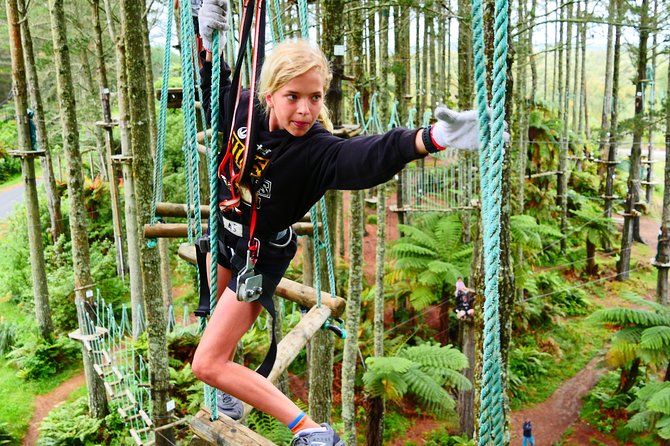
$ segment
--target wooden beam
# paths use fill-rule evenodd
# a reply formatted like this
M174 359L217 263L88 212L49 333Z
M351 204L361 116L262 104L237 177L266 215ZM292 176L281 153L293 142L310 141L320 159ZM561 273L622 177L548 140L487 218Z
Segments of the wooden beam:
M191 213L190 210L193 209L185 204L179 203L159 202L156 206L156 216L165 217L180 217L185 218ZM201 205L200 208L201 218L209 218L210 211L209 206Z
M191 429L199 438L212 445L223 446L276 446L274 443L256 433L247 427L235 421L224 415L219 414L219 419L212 421L210 418L210 413L208 409L202 408L190 422Z
M306 308L311 308L316 306L317 301L315 289L285 278L282 278L276 290L276 294L284 298L297 303ZM342 298L322 291L321 296L322 304L330 309L334 317L338 317L343 314L346 307L346 301ZM183 259L192 264L196 264L195 247L185 243L180 245L178 251L178 255Z
M144 227L144 235L148 238L184 238L188 237L188 224L182 223L161 223L153 225L146 224ZM304 223L300 222L293 225L292 228L297 235L313 235L313 226L309 223ZM202 224L202 230L203 234L207 232L208 224Z

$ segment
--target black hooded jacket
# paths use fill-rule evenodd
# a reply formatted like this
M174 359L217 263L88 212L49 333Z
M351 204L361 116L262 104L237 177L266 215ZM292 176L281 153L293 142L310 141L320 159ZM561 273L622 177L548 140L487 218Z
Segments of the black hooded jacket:
M256 234L262 239L285 229L302 218L327 190L353 190L370 188L388 181L409 162L423 156L415 153L415 137L418 130L394 129L382 135L356 137L349 139L343 139L331 134L317 121L305 136L295 137L285 130L268 131L268 116L261 110L260 128L256 129L257 133L255 158L251 172L251 182L258 195ZM249 91L243 90L234 123L233 150L234 159L239 160L246 134L246 127ZM230 68L223 62L220 86L220 102L223 112L220 118L220 128L224 128L225 115L232 110L223 110L231 86ZM203 105L208 112L211 80L211 63L207 62L202 69ZM248 225L250 213L250 203L245 203L240 207L242 215L227 211L226 218ZM219 200L223 201L232 195L224 181L219 181Z

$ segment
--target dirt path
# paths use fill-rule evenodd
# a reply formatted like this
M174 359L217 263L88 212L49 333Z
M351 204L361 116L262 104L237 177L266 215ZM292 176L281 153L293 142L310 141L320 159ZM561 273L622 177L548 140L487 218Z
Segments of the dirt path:
M572 378L566 381L545 401L528 409L512 412L510 424L511 445L520 445L522 441L521 427L525 418L529 418L533 423L533 437L540 445L551 445L559 441L564 432L579 418L579 414L582 404L582 398L594 387L601 375L608 370L599 366L603 356L596 356L585 367Z
M65 400L70 393L82 386L85 382L85 376L83 372L65 381L50 393L38 396L35 400L35 410L32 418L30 422L28 431L22 442L22 446L33 446L36 444L39 432L38 429L41 422L56 405Z

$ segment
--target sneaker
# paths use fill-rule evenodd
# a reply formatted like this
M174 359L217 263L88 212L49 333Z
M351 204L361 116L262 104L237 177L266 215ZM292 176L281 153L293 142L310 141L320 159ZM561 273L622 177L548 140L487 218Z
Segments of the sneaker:
M227 416L234 420L238 420L242 418L244 410L243 403L238 399L224 392L217 390L217 408L219 413Z
M311 428L305 429L296 434L291 442L291 446L345 446L345 444L327 423L323 423L320 428Z

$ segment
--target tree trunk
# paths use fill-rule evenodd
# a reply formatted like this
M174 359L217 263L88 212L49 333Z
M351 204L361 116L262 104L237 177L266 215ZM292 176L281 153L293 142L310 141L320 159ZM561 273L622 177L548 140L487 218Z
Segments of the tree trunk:
M96 150L101 163L100 172L103 180L108 180L108 173L106 167L105 145L103 133L101 128L95 125L95 121L101 120L99 110L96 111L97 107L97 103L95 94L96 88L88 56L88 49L84 48L80 53L82 67L81 71L87 87L82 93L82 100L89 104L88 109L88 119L94 122L92 130L96 143ZM91 172L90 176L92 180L94 179L93 168L91 164Z
M467 0L458 0L459 31L458 38L458 109L465 110L471 109L474 96L473 89L473 68L472 39L471 2Z
M587 22L588 0L584 0L583 15L584 22L581 25L581 31L580 44L581 56L580 93L581 91L580 98L581 98L580 105L579 134L585 134L587 141L591 139L588 108L586 77L586 43L588 23ZM584 133L582 133L582 125L583 127Z
M597 274L597 269L598 271L595 255L596 257L596 245L588 239L586 241L586 252L587 258L586 271L587 275L593 276L593 275Z
M344 31L345 23L344 16L345 2L342 0L334 0L323 4L321 23L323 31L323 38L322 47L326 58L330 61L332 70L333 76L326 98L327 105L331 113L331 118L334 125L341 125L342 121L342 87L341 83L344 72L343 56L336 56L334 52L335 45L344 44Z
M34 157L24 155L21 159L22 171L25 189L25 197L33 290L33 297L36 319L41 337L48 342L52 340L53 324L50 308L40 219L34 163ZM18 151L33 151L32 147L27 108L27 88L23 49L21 41L21 28L28 30L27 17L19 12L24 10L23 1L9 0L6 5L10 50L12 65L13 93L18 136ZM26 57L35 70L31 47L31 53ZM25 22L20 24L22 14Z
M105 127L105 163L107 167L110 190L110 197L117 267L117 275L125 280L126 266L126 256L125 247L123 242L124 238L122 223L122 217L119 211L120 207L118 181L117 172L112 162L111 157L113 154L113 131L112 127ZM112 123L109 86L105 60L102 30L100 20L100 9L99 0L92 0L91 5L92 9L95 34L96 63L98 75L99 92L102 112L104 122L108 123Z
M79 308L84 303L89 311L94 307L92 288L94 284L91 277L89 246L84 199L84 182L82 170L82 163L79 145L79 138L74 91L67 37L63 0L49 0L49 8L55 64L57 75L57 87L63 137L63 142L68 171L68 186L70 217L70 227L72 246L72 256L74 275L75 302ZM108 407L105 390L101 380L94 371L92 359L87 349L82 347L82 351L89 396L89 410L92 416L100 419L107 415ZM82 314L78 310L80 327L83 334L88 334L85 321ZM95 317L91 317L95 324Z
M333 335L328 331L321 330L312 339L310 344L309 379L309 411L312 419L319 423L330 422L333 396L332 396L334 343ZM327 222L330 228L335 228L336 196L332 190L326 194L326 205L328 213ZM322 256L321 271L315 271L315 274L319 274L323 277L328 277L326 258ZM334 252L336 233L330 230L330 240L323 241L330 245L331 252ZM320 251L314 255L322 255ZM333 294L337 290L330 290Z
M662 219L658 242L657 253L655 261L658 269L656 298L657 296L657 302L667 306L669 302L668 281L668 273L670 266L670 101L666 99L665 106L666 129L665 138L665 160L664 189L662 215ZM670 70L668 70L667 87L666 91L670 91ZM666 382L670 371L670 366L666 375Z
M580 85L579 80L579 74L581 73L580 66L580 59L579 57L581 29L582 24L578 21L581 17L581 4L579 0L575 0L576 4L576 9L574 18L577 22L575 25L574 63L573 80L573 89L570 93L573 99L572 102L572 122L570 127L573 132L577 130L577 123L579 115L578 108L579 95L578 90Z
M46 125L43 103L39 83L33 48L33 44L24 0L18 0L17 5L20 16L21 42L24 51L25 65L25 71L31 102L35 112L37 144L40 149L45 151L44 161L42 165L45 189L47 197L47 206L50 218L50 233L54 243L59 239L63 231L60 194L57 193L53 167L53 163Z
M384 357L384 272L387 228L386 209L386 198L387 184L377 187L377 235L375 274L375 287L373 324L374 342L374 357ZM370 404L366 421L366 445L371 446L382 444L384 426L385 404L383 397L369 398Z
M618 280L628 280L633 239L639 240L639 233L635 233L634 226L635 222L639 222L638 202L640 201L640 175L641 153L641 142L644 131L644 110L643 87L646 77L647 49L647 41L649 33L648 20L648 0L642 0L640 13L641 17L640 30L640 40L638 52L635 109L635 117L633 133L633 142L630 157L630 165L628 181L628 189L625 206L624 222L622 236L620 258L617 264Z
M605 69L605 81L601 122L599 149L599 156L601 159L605 157L605 149L608 145L610 126L609 117L611 113L612 103L612 89L614 69L613 68L613 54L615 21L617 17L617 9L616 11L617 0L613 0L609 2L608 15L609 20L607 38L606 66Z
M460 425L460 434L464 435L468 438L473 438L475 422L474 399L474 392L471 388L470 390L460 390L458 393L458 410ZM475 327L473 321L466 320L459 323L460 336L461 340L461 350L468 360L468 367L462 372L467 379L474 383L474 373L476 356L475 351Z
M604 214L607 218L611 218L614 187L614 176L616 168L616 159L618 139L618 96L620 68L621 42L622 26L619 24L623 16L623 9L622 0L613 0L616 5L615 11L616 17L615 38L613 50L612 83L611 97L612 101L611 111L609 139L608 144L607 171L605 193L605 210ZM609 250L609 246L604 246L605 250Z
M132 329L133 337L137 338L140 334L141 325L140 320L143 306L142 289L142 274L140 262L140 228L138 224L135 190L135 183L130 162L122 162L122 168L124 184L124 199L128 260L128 264L130 288ZM115 51L117 67L117 88L119 119L119 128L122 156L126 159L132 157L131 136L128 126L130 121L129 111L128 80L125 52L126 51L123 39L118 36L115 29L112 6L110 0L104 0L109 31L111 38L115 43Z
M121 5L122 9L121 20L126 52L126 65L128 80L128 91L132 148L132 174L136 178L145 180L135 182L137 227L141 228L151 220L151 207L153 192L153 183L147 180L153 177L153 161L150 144L147 99L145 65L151 62L144 59L143 26L136 26L143 18L144 2L122 0ZM160 261L157 249L149 247L144 236L140 234L141 246L141 267L144 303L145 302L148 338L152 409L152 417L157 428L170 422L170 415L167 410L167 403L169 399L170 382L167 351L165 310L162 302L161 283L154 278L160 277ZM155 439L157 445L174 445L174 434L172 428L166 428Z
M561 137L561 144L559 156L559 168L557 194L557 201L560 208L560 226L562 234L567 234L568 230L568 220L567 216L568 198L568 179L569 173L567 159L569 148L569 121L570 93L571 89L570 84L571 38L572 3L568 2L566 16L566 32L565 71L565 82L563 90L563 102L561 111L563 126ZM560 246L561 252L565 252L566 248L566 237L560 239Z
M351 191L350 214L349 260L350 264L349 287L346 311L346 324L347 336L345 340L342 364L342 417L344 424L344 440L346 444L356 445L356 413L354 400L355 396L355 381L358 358L358 350L362 283L363 244L362 235L364 227L363 202L363 191Z
M636 358L632 361L631 368L621 367L620 380L619 384L614 394L624 394L631 390L636 383L638 375L639 375L641 360L640 358Z

